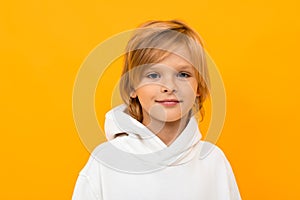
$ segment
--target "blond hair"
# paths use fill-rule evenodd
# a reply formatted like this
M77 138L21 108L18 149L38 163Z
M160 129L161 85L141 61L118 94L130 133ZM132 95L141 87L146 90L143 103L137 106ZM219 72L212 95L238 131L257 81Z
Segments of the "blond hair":
M203 43L199 35L191 28L183 22L178 20L171 20L169 21L149 21L139 26L134 33L127 45L124 57L124 65L122 75L120 82L120 94L125 104L127 104L128 112L132 117L141 122L143 119L142 108L138 98L132 98L131 95L139 81L140 76L142 69L138 66L144 66L151 63L157 63L161 61L171 53L179 54L182 57L189 61L195 68L197 72L196 75L198 86L197 92L200 94L196 99L193 111L196 112L200 111L201 117L201 122L203 119L205 114L203 104L209 93L209 78L203 45ZM189 55L184 55L181 53L183 48L187 49Z

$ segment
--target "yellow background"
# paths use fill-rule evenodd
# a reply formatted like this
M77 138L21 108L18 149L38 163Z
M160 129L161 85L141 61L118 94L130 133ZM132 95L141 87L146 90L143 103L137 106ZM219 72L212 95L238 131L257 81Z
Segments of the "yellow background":
M299 18L299 2L295 0L278 1L268 0L226 0L163 1L159 0L147 1L80 1L40 1L36 0L22 1L14 1L1 2L0 13L0 45L1 65L0 79L1 131L0 199L70 199L77 176L89 157L89 153L82 144L76 131L72 116L72 91L77 72L84 59L95 46L109 37L122 31L134 28L140 23L150 19L171 19L176 18L184 20L201 34L205 41L207 49L217 65L223 78L227 96L227 113L223 132L217 144L223 149L233 168L243 199L300 199L299 188L299 152L300 129L299 110L300 93L299 84L299 37L300 33ZM103 115L109 108L109 98L106 104L96 106L100 122L103 124ZM104 93L96 95L96 100L108 98L112 87L108 84ZM203 126L207 126L207 118Z

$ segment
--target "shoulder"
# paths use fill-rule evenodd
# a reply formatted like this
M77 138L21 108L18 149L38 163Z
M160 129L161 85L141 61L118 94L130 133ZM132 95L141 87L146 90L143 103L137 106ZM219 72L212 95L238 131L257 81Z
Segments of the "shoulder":
M222 174L226 174L233 179L233 172L230 163L222 150L216 145L209 142L203 141L201 141L200 149L199 154L199 161L204 163L208 166L209 166L217 172L215 173Z
M227 160L227 159L224 153L221 148L216 145L212 143L207 141L203 141L201 140L200 142L199 157L200 160L214 159L221 160Z
M229 199L239 200L241 199L237 184L235 178L232 168L223 151L216 145L206 141L201 141L200 144L200 152L199 161L205 163L205 164L214 175L216 183L216 188L215 189L219 191L221 193L228 195ZM226 190L223 189L226 188Z
M110 151L109 149L111 148L111 142L110 142L107 141L100 144L92 151L88 160L86 164L82 170L81 170L80 174L84 175L93 174L97 172L98 174L100 171L100 166L102 165L101 158L102 157Z
M101 165L98 159L92 153L89 158L89 159L86 164L80 172L76 182L72 198L73 200L78 199L89 199L93 200L100 199L102 191L101 188L102 183L101 182Z
M123 159L128 157L128 152L124 150L124 142L123 140L128 136L121 136L114 139L104 142L100 144L92 151L89 159L87 163L80 173L85 174L100 174L103 170L105 168L115 168L112 166L117 166L122 160Z

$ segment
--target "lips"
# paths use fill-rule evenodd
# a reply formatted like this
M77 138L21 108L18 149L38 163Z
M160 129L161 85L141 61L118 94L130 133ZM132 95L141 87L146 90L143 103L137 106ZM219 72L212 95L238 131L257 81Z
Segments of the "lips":
M174 99L166 99L162 100L156 100L154 101L163 105L170 106L176 105L182 102L183 101L181 101Z

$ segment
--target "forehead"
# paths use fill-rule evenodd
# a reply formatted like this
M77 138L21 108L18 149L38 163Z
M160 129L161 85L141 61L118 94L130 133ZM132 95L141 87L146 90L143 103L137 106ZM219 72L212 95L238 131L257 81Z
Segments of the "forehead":
M170 67L175 69L176 70L190 70L194 68L192 64L185 59L178 55L171 53L169 55L162 60L151 65L150 66L148 69L158 69L164 67Z
M185 57L182 57L182 55L178 55L173 53L170 53L169 55L159 62L159 63L166 64L166 65L171 64L173 66L192 66L192 64L188 61L187 61Z
M193 45L189 45L187 42L178 40L180 41L160 41L161 44L154 45L153 47L147 48L142 48L137 50L137 55L138 55L143 58L140 61L136 60L140 63L138 64L155 63L156 63L166 59L168 57L173 57L174 60L177 54L178 57L177 60L180 58L192 63L193 61L193 57L199 53L193 49Z
M169 58L172 58L173 60L182 61L193 63L193 59L192 59L197 53L185 45L171 44L168 49L153 48L143 49L139 49L137 55L139 55L142 59L137 63L141 64L152 63L156 63L160 62ZM190 53L193 52L195 53Z

